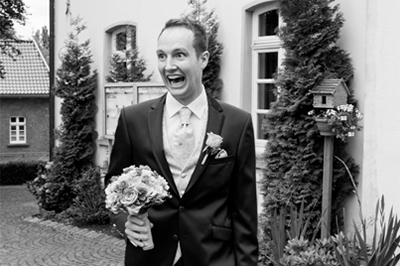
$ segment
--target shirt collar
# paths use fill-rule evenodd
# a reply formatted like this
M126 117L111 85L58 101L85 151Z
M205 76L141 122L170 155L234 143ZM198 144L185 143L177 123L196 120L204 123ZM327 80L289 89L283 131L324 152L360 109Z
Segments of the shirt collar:
M204 87L200 95L193 101L188 105L185 107L187 107L193 112L191 113L195 114L200 120L206 108L208 107L207 98ZM185 106L186 105L183 105L178 101L168 92L166 98L166 100L165 107L169 116L170 117L174 116L181 108Z

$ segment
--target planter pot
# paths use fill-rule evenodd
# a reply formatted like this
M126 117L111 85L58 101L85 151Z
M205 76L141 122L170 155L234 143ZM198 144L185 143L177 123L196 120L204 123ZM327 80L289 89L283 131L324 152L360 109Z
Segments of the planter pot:
M332 126L328 124L327 119L323 118L315 118L316 123L317 121L317 126L320 132L320 135L325 136L335 136L336 134L336 133L332 131Z

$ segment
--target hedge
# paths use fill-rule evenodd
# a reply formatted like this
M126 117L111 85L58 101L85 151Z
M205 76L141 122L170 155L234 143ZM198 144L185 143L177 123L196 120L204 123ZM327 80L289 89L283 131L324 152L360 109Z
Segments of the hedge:
M44 162L37 161L11 161L13 162L0 163L0 185L21 185L36 178L38 170L38 166Z

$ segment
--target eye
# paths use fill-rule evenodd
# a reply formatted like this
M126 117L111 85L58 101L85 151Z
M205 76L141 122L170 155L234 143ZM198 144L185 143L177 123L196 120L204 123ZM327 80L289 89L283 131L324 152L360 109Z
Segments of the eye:
M161 54L161 53L157 55L159 61L164 61L166 57L165 54Z
M185 56L185 54L181 52L180 52L176 54L176 58L181 59L183 59Z

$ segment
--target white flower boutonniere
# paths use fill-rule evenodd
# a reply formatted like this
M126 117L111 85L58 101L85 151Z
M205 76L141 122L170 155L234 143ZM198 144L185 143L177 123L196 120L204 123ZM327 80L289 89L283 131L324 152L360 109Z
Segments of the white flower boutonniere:
M206 142L206 146L202 151L206 153L203 159L201 164L204 165L209 155L214 155L221 151L221 145L223 141L223 138L220 136L211 132L207 133L208 136Z

